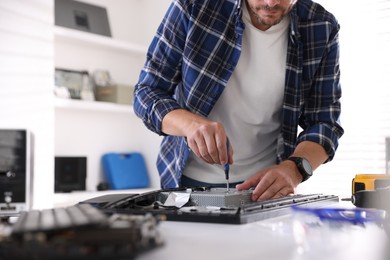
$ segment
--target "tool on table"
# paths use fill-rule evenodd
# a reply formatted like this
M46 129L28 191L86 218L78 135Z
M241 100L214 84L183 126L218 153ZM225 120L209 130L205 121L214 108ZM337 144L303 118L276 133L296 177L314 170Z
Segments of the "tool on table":
M373 208L377 208L390 210L390 203L387 201L390 195L390 174L357 174L352 181L352 194L351 198L346 198L341 200L347 201L351 201L356 207Z
M226 181L226 187L228 193L230 191L229 176L229 169L230 171L229 161L227 161L227 162L224 166L225 175ZM229 145L229 140L227 137L226 141L227 151L227 155L229 159L229 149L230 143Z
M357 174L353 180L352 181L352 194L362 190L375 190L379 188L384 188L388 186L390 186L390 174Z
M357 207L366 208L371 208L384 209L390 211L390 202L389 204L388 199L390 196L390 187L386 188L379 188L375 190L361 190L354 193L351 198L351 202Z

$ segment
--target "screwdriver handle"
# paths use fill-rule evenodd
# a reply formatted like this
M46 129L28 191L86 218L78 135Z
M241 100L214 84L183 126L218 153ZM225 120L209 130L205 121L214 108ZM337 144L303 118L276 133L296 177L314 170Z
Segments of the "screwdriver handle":
M227 162L224 166L225 176L227 181L229 178L229 169L230 171L229 161L227 161ZM229 158L229 151L230 145L228 137L226 140L227 154L228 160Z
M224 165L224 169L226 181L226 189L228 193L230 191L229 176L229 172L230 168L229 164L229 159L226 164ZM229 145L229 140L227 137L226 142L227 150L227 154L228 160L229 158L229 149L230 143Z

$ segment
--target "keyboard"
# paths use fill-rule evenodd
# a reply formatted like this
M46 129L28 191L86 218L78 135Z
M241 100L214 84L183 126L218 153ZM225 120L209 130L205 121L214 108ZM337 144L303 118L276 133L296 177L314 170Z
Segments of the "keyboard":
M60 259L64 260L71 259L83 260L118 259L131 259L143 252L157 247L163 244L158 228L159 219L149 214L140 215L120 214L114 214L108 215L89 204L78 204L70 207L27 211L21 212L20 216L12 226L9 236L0 240L0 259Z

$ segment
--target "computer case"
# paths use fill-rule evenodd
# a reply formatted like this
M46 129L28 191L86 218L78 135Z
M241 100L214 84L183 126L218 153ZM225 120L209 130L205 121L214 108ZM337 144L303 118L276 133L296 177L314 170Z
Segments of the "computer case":
M25 129L0 129L0 216L8 216L17 215L22 211L31 209L32 197L32 133Z

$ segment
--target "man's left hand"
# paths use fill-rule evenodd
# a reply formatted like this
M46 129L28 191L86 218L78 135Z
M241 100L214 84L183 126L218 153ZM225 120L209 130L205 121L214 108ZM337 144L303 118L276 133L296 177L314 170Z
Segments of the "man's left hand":
M290 161L284 161L278 165L275 165L268 168L259 172L242 183L235 186L237 190L246 190L255 187L253 191L252 198L253 201L257 201L270 199L277 198L285 197L295 193L295 189L302 180L302 177L298 171L296 167L294 162Z

